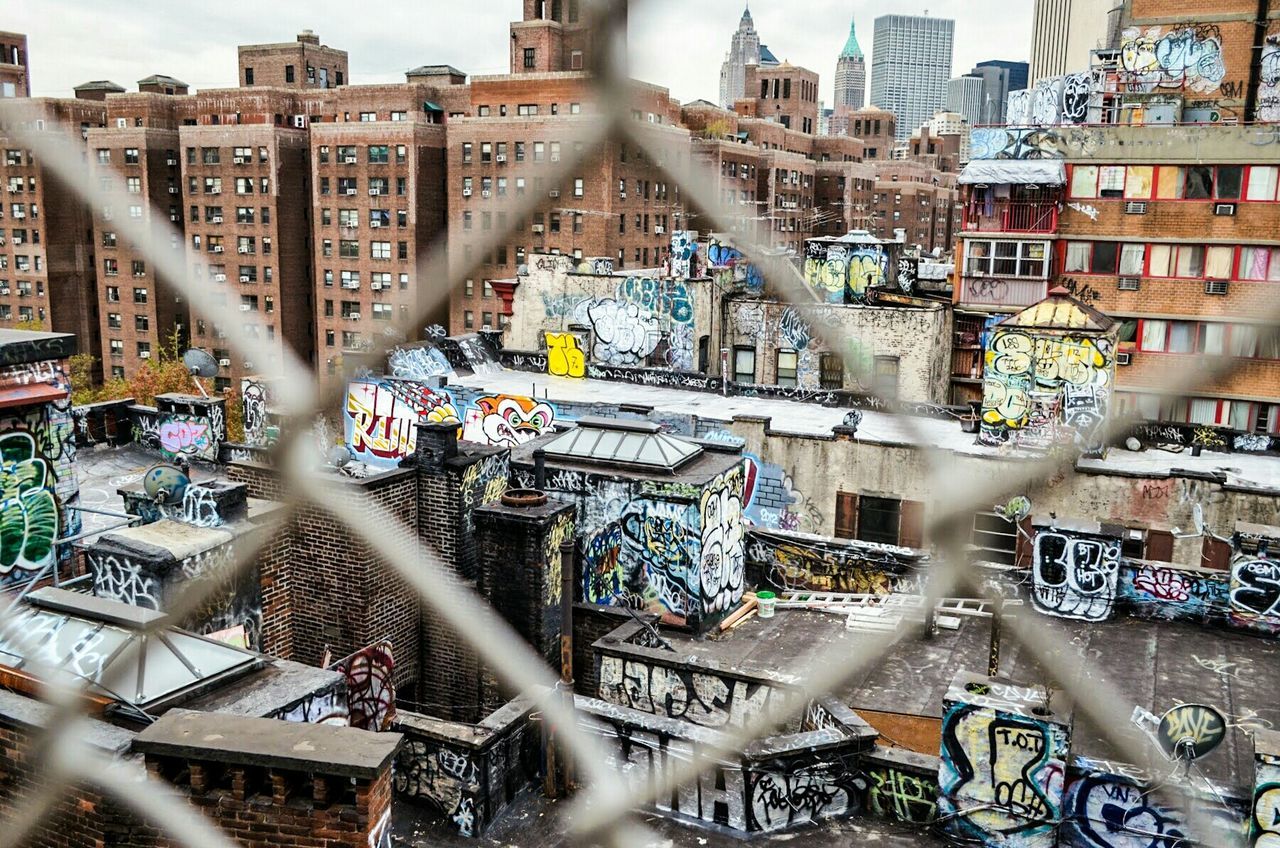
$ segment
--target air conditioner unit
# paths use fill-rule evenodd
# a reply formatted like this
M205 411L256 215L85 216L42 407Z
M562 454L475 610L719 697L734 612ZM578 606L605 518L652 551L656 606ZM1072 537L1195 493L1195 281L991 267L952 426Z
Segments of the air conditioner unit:
M238 249L238 253L242 255L246 255L250 253L249 247L245 246L239 246Z
M370 220L370 228L381 228L382 224L379 220Z
M1228 294L1228 280L1206 280L1204 290L1206 295L1224 295Z
M231 364L231 360L228 358L218 359L219 366L224 367L229 367Z
M211 220L212 223L219 224L223 223L223 216L213 216Z
M1132 362L1133 353L1127 352L1118 352L1116 356L1116 364L1119 366L1129 366Z
M496 157L496 162L499 164L505 164L507 160L506 154L498 154Z
M220 282L226 282L226 273L219 273L214 275L215 281Z
M139 357L143 359L147 359L151 358L151 353L148 349L143 351L139 352Z
M358 194L358 188L347 188L344 193L349 196L354 196Z
M352 320L358 320L362 317L359 312L353 312L349 313L347 317Z
M382 190L378 188L369 188L369 195L374 196L378 196L382 194Z
M487 199L492 196L492 190L482 190L482 197Z
M549 191L549 196L552 198L560 198L560 191L557 189L553 189Z
M215 253L223 253L224 249L222 245L215 245L211 247L211 251Z
M233 163L239 165L247 164L245 157L233 157Z
M25 212L17 211L12 214L15 219L24 219L26 216Z
M626 200L627 198L627 193L625 192L621 192L620 195L620 200Z
M240 306L240 311L244 312L248 312L252 309L251 305L243 302Z
M541 224L532 224L532 233L543 233L545 229L545 225Z
M1147 210L1147 203L1144 201L1127 201L1124 208L1125 214L1146 214Z
M357 164L357 157L353 156L344 156L343 159L343 163L348 164Z
M1137 291L1140 287L1140 278L1136 277L1119 277L1117 287L1120 291Z
M250 276L246 275L240 275L238 280L242 283L247 283L251 281Z
M168 186L168 193L173 194L179 194L179 189L175 186Z
M169 158L165 161L166 166L173 167L177 165L177 160L173 158Z
M7 296L11 294L11 289L8 287L0 288L0 295L4 295Z
M472 194L472 189L468 188L464 188L462 191L462 195L465 197L470 197Z
M1234 203L1217 203L1214 207L1214 216L1234 216L1236 213L1237 205Z
M550 162L556 162L560 161L560 155L554 153L550 155Z
M655 234L661 235L665 233L665 228L660 225L655 225L654 230Z
M382 283L378 282L373 282L370 284L370 288L375 291L380 291L383 287Z

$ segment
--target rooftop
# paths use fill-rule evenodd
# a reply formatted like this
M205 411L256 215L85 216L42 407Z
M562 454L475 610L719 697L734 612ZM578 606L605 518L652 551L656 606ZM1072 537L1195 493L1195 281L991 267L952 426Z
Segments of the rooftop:
M557 401L591 403L607 398L609 403L651 407L656 411L677 414L694 414L706 419L727 421L739 416L751 419L770 419L773 432L830 437L834 428L843 424L849 407L824 406L814 401L822 392L813 390L808 401L720 394L664 387L635 385L591 378L579 379L507 370L458 377L453 383L492 392L527 395L531 384L553 404ZM1081 459L1076 465L1081 471L1104 472L1158 477L1176 472L1224 475L1228 484L1280 491L1280 460L1263 455L1204 450L1198 458L1188 453L1154 449L1136 452L1115 448L1103 459ZM972 434L963 433L956 419L864 411L855 436L859 442L944 450L956 455L1011 459L1033 459L1039 455L979 444Z
M187 84L171 76L160 74L154 74L138 81L138 86L151 85L166 85L178 87L187 87Z

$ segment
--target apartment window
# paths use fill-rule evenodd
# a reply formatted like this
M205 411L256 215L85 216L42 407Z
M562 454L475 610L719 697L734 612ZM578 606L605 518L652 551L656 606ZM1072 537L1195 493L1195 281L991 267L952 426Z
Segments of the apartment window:
M1238 267L1237 277L1242 280L1269 281L1280 281L1280 248L1244 246L1240 248L1240 257Z
M343 348L349 350L358 348L360 344L360 334L353 331L343 331L342 336L342 340Z
M135 316L135 330L139 332L145 332L149 331L149 319L147 315L143 314L139 314Z
M338 224L340 228L355 228L359 226L359 210L355 209L338 209Z
M351 239L343 239L339 241L339 256L343 258L359 258L359 241Z
M368 162L371 164L387 164L389 161L389 156L390 150L388 145L370 145L368 148Z
M824 389L843 389L844 373L843 361L839 354L829 352L820 354L820 387Z
M118 275L118 261L114 258L106 258L103 262L105 276L114 276Z
M254 85L254 69L251 67L245 67L244 82L246 86Z
M464 283L464 293L466 297L474 297L474 279L466 279Z
M209 194L220 194L222 190L222 181L220 177L206 177L204 180L204 193Z
M545 161L545 142L534 142L533 149L533 161L538 162Z
M324 317L334 317L335 313L334 308L334 301L327 298L324 302Z
M233 148L233 163L241 165L251 163L253 158L253 148L244 146L238 146Z
M115 356L123 356L124 348L123 341L118 339L111 339L109 342L110 355Z
M514 142L514 153L516 162L521 162L525 161L525 155L526 147L525 143L521 141Z
M584 197L584 190L585 184L583 178L575 178L573 186L573 196L576 198L580 198Z
M551 233L559 233L561 230L561 214L558 212L551 212L549 215L549 229Z
M583 69L583 51L579 50L572 50L570 56L570 70L579 71Z
M396 146L396 164L404 164L407 160L407 146L402 144Z
M371 244L371 254L373 259L378 260L389 260L391 257L391 242L387 241L373 241Z
M400 209L396 211L397 221L397 227L402 228L407 227L407 210Z
M125 164L139 164L139 148L125 148L124 155Z
M122 329L122 315L119 313L108 313L107 318L107 325L109 329Z
M407 178L403 177L396 177L396 196L405 196L407 192Z
M520 104L517 108L517 114L521 117L530 117L538 115L538 106L535 104Z
M360 277L359 272L351 270L342 270L340 273L340 286L344 289L357 289L360 284Z
M754 347L742 346L736 346L733 352L733 381L737 383L751 384L755 382L755 364L756 352Z
M329 177L320 177L320 195L328 195L331 193Z
M409 286L409 273L400 273L398 278L399 282L399 288L402 290L407 290Z
M133 290L133 302L137 304L143 304L148 302L148 290L145 288L135 287Z
M531 47L527 47L523 49L523 67L528 70L536 69L536 49Z
M480 161L483 163L488 163L492 162L493 156L493 143L485 142L481 144L481 154Z
M145 261L136 259L131 261L132 273L133 277L141 277L146 275L146 270Z
M21 165L21 151L7 151L7 164L11 166ZM99 164L110 164L110 150L100 148L96 150L97 160Z
M573 212L573 232L579 234L583 232L583 213L579 212Z
M900 362L898 357L886 356L875 356L873 363L873 389L878 396L887 399L896 399L898 395L899 370Z
M407 120L407 113L404 111L392 111L390 114L390 120L394 122L402 122Z
M490 106L486 105L481 105L477 107L477 115L480 117L489 117L491 114L491 110Z
M318 148L318 159L321 164L328 164L330 157L330 147L327 145L323 145Z
M473 329L475 325L475 317L474 312L470 310L466 310L464 313L464 328L469 329Z
M570 114L575 115L580 114L581 110L581 104L576 102L570 104Z
M220 150L216 147L206 147L201 149L201 160L203 164L208 165L220 164Z
M1154 244L1149 246L1148 274L1153 277L1175 277L1199 279L1205 276L1205 260L1206 250L1204 245L1182 245ZM1221 251L1217 251L1214 256L1221 257Z
M372 306L372 319L376 321L380 320L385 321L391 320L393 315L393 305L385 303L374 303Z
M335 343L335 331L331 329L327 329L325 332L325 344L329 347L333 347Z
M369 179L369 194L372 196L384 196L388 194L388 180L385 178L375 177Z
M236 222L242 224L253 224L255 221L255 209L252 207L245 207L241 206L236 208Z
M474 216L472 211L468 210L463 212L463 230L473 230Z
M1117 274L1120 244L1115 242L1067 242L1065 250L1064 273L1097 274Z
M776 382L779 387L795 387L798 383L798 352L791 349L778 349L776 357Z
M285 66L285 79L286 83L291 83L295 82L295 66L291 64Z
M397 256L399 260L408 260L408 243L405 241L397 241ZM501 253L505 254L505 247L498 248Z
M361 112L358 119L362 122L374 122L377 120L377 116L376 112Z
M1251 201L1273 201L1277 199L1277 191L1280 186L1280 169L1275 166L1268 166L1254 165L1249 167L1247 177L1247 186L1245 192L1245 199Z
M109 302L120 302L120 291L118 286L108 286L106 289L106 300Z

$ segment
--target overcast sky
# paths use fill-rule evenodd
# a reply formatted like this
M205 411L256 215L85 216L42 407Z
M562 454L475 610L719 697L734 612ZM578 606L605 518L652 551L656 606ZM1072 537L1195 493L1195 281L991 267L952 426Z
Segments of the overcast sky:
M223 3L195 3L171 0L5 0L1 26L28 34L34 96L71 96L73 86L90 79L110 79L134 91L138 80L156 72L175 76L197 89L236 86L236 44L292 40L301 29L313 28L325 44L349 51L352 84L403 81L404 70L422 64L449 63L471 74L507 73L507 24L521 15L521 0L407 0L371 5L355 0L229 0ZM762 39L779 59L808 67L821 75L822 99L830 104L835 60L846 39L851 15L857 18L860 44L870 60L873 18L886 13L923 13L956 19L953 75L967 71L978 61L995 58L1026 60L1029 55L1032 0L754 0L752 13ZM669 88L680 101L718 98L718 71L742 11L742 0L631 0L630 40L633 76Z

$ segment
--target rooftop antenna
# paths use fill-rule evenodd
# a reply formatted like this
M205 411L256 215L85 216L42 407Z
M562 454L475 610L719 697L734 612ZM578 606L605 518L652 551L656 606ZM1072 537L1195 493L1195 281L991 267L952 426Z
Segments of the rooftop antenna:
M213 378L218 374L219 365L212 355L203 349L193 348L186 351L183 355L183 362L192 378L193 382L203 397L208 398L209 396L198 377Z

